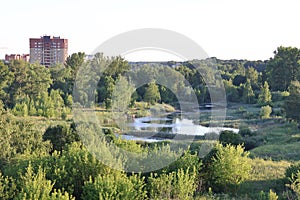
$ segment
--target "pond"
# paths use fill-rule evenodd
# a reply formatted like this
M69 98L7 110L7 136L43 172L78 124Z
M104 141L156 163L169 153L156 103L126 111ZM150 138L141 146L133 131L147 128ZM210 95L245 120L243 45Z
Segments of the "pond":
M166 136L178 135L193 136L202 136L209 133L215 133L219 134L222 130L229 130L238 133L239 129L223 127L208 127L200 125L194 123L194 120L190 119L186 117L171 117L173 118L165 117L154 117L149 116L149 117L134 118L133 121L127 123L127 127L128 127L126 135L121 135L122 138L128 140L138 140L148 142L155 142L164 140L169 137L163 138L161 135L159 138L155 137L156 133L162 134Z

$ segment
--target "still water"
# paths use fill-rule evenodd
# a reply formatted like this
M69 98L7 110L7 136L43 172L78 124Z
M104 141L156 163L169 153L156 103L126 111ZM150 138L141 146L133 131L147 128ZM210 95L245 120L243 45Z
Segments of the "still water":
M219 134L222 130L229 130L238 133L239 129L223 127L206 127L201 125L195 124L193 120L186 118L170 118L164 117L160 118L154 117L142 117L140 118L136 118L131 122L127 124L129 130L142 132L144 131L157 132L161 132L170 134L174 134L194 136L199 136L204 135L208 133L215 133ZM121 138L128 140L139 140L147 142L152 142L161 141L162 139L149 138L145 137L140 137L129 135L122 135Z

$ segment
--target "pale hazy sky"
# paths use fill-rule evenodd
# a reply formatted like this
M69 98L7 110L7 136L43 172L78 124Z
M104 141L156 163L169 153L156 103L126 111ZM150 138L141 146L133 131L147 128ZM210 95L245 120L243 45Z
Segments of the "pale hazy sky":
M120 33L140 28L160 28L172 30L181 33L198 43L209 55L223 59L268 59L273 56L273 52L279 45L300 47L300 0L294 0L218 0L109 0L105 1L99 0L86 0L82 1L70 0L53 0L49 1L39 0L2 0L1 5L0 19L1 25L0 38L0 58L4 58L5 53L29 53L29 38L47 35L59 36L69 39L69 54L80 51L90 53L99 45L106 40Z

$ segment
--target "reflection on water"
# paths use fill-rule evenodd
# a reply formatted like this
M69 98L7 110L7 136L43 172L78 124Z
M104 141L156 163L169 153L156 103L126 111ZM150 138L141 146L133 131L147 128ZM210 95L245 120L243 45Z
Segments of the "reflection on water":
M207 133L219 133L224 130L230 130L236 133L238 132L238 129L222 127L207 127L200 125L198 125L194 124L193 120L192 120L185 118L179 119L181 118L174 118L173 120L169 118L159 118L144 117L140 118L136 118L133 123L129 123L128 126L133 128L135 130L139 130L139 131L143 130L161 132L167 132L171 134L192 135L203 135Z
M155 117L142 117L140 118L134 118L133 122L129 122L128 125L129 132L134 131L160 133L175 134L191 136L202 136L208 133L219 133L224 130L229 130L237 133L238 129L222 127L207 127L200 125L194 123L193 120L185 118L180 118L176 117L172 118L162 117L163 118ZM162 139L151 138L147 137L140 137L129 135L121 135L122 138L128 140L138 140L147 142L151 142L162 141Z

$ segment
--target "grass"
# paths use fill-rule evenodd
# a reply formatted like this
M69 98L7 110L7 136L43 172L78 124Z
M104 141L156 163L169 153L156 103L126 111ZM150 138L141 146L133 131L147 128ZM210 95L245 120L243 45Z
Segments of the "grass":
M291 164L291 162L285 161L284 160L280 161L265 160L257 158L256 158L251 161L252 169L252 170L248 179L241 185L238 193L241 194L257 194L261 192L262 191L267 192L271 189L276 192L280 193L285 190L285 182L286 184L285 175L285 171Z
M279 160L283 160L296 161L300 160L300 131L295 123L291 123L281 124L272 123L270 124L261 124L262 128L258 129L258 135L264 140L264 144L250 151L253 157L258 157L266 159Z

